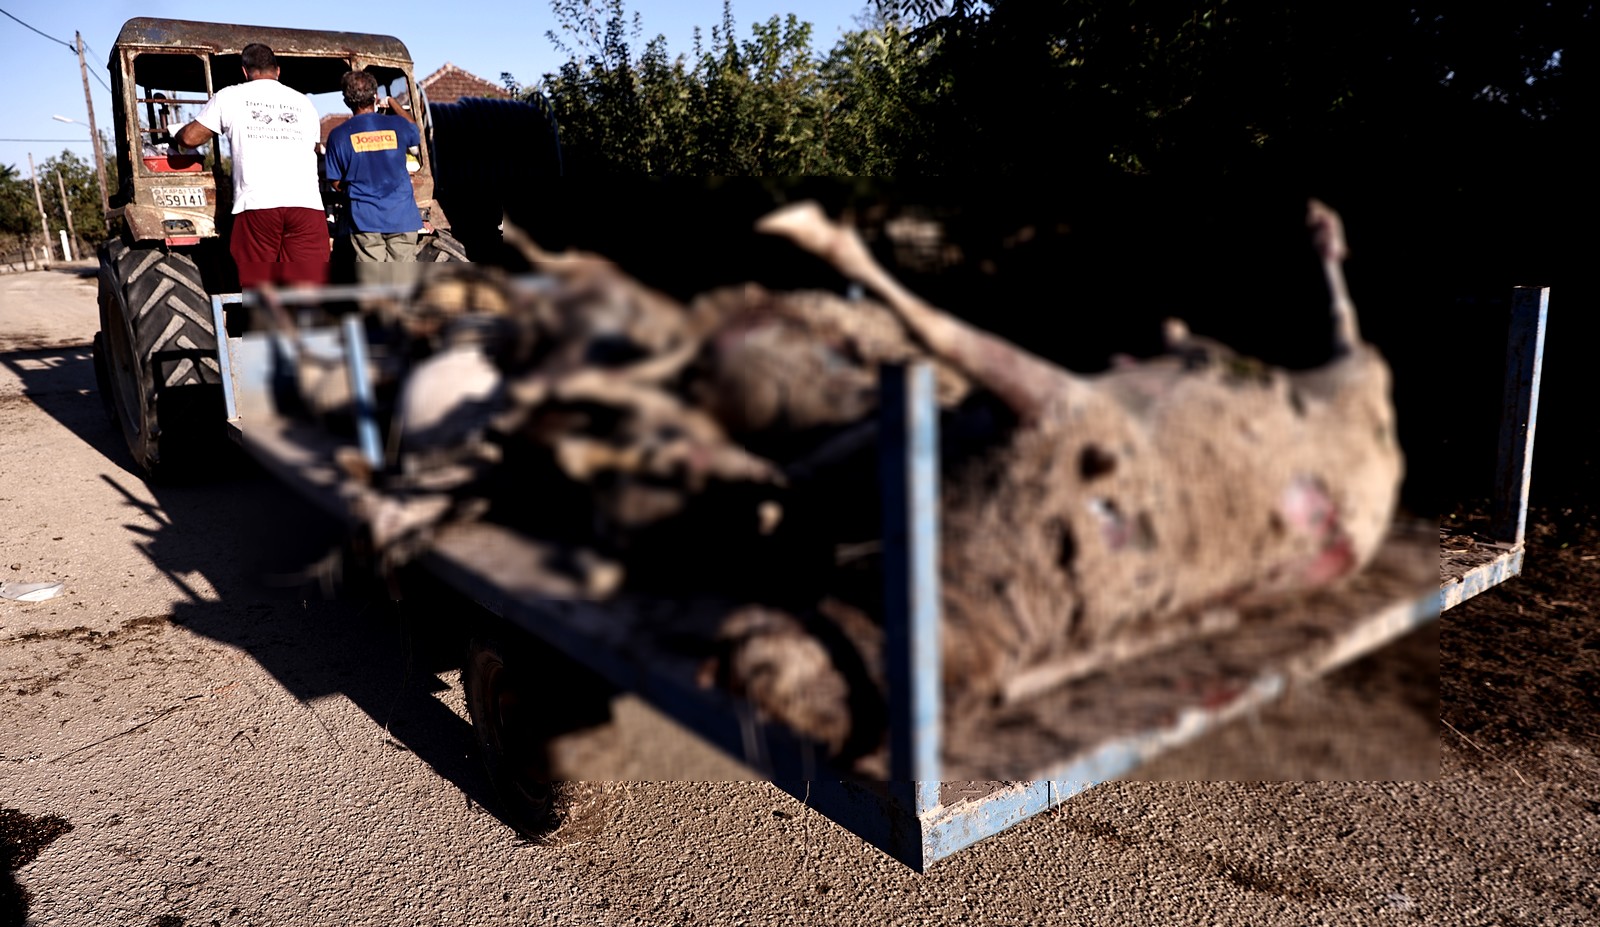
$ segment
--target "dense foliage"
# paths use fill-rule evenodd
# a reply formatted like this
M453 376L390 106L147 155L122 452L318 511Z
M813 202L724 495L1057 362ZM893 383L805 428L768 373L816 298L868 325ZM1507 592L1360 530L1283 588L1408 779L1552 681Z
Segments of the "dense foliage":
M875 0L860 26L825 53L811 48L811 27L793 15L752 26L746 39L737 38L731 5L710 32L710 46L670 59L662 36L640 43L644 24L618 0L553 0L560 28L549 37L569 59L538 87L553 103L574 168L587 172L665 175L774 174L1177 173L1215 175L1278 168L1313 170L1332 164L1377 163L1402 171L1448 168L1464 150L1481 162L1531 144L1573 141L1592 115L1597 90L1593 3L1466 6L1442 4L1274 4L1241 0L1177 3L1142 0Z
M721 23L711 26L708 46L697 29L693 53L669 58L664 36L643 41L640 17L628 17L621 0L554 0L560 31L548 36L569 59L538 86L554 107L568 161L575 172L690 176L772 174L869 174L890 172L917 158L920 146L915 97L926 90L915 83L916 67L933 53L933 47L916 46L894 18L880 18L873 27L846 35L825 57L811 49L812 27L792 14L752 25L749 39L738 39L731 5L725 5Z

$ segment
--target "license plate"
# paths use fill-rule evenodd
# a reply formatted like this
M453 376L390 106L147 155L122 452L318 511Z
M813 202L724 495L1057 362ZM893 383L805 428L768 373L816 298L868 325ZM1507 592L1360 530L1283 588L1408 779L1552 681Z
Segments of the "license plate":
M206 203L205 192L204 188L186 187L170 188L152 187L156 205L167 207L204 207Z

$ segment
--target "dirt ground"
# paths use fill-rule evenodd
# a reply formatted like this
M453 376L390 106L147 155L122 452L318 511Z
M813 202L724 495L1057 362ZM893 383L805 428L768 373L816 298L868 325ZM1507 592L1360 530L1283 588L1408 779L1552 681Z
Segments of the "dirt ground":
M327 549L328 527L278 484L233 456L218 457L219 478L207 485L151 488L130 472L120 438L101 412L86 343L97 325L91 267L0 276L0 579L64 582L63 596L36 604L0 601L0 925L609 924L1580 924L1600 922L1593 860L1600 857L1600 650L1599 527L1581 511L1536 511L1524 576L1444 614L1439 622L1119 782L1104 784L916 874L770 785L752 781L637 703L618 702L618 723L589 749L643 752L628 782L593 783L573 822L544 845L518 840L497 817L460 700L458 634L469 606L446 596L324 600L313 585L287 577ZM641 781L669 760L704 781ZM1303 775L1383 781L1265 781Z

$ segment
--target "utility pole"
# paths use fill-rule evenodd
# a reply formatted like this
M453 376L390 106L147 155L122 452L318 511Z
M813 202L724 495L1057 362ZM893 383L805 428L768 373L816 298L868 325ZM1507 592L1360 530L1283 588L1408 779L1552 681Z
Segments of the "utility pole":
M73 247L76 248L76 238L72 216L63 177L58 169L57 174L63 209L66 221L68 238L74 243ZM68 252L66 260L76 260L76 255Z
M109 230L109 202L105 169L105 162L101 139L97 131L87 68L84 56L84 47L80 32L75 32L76 45L86 101L88 117L88 126L91 132L99 189L102 205L102 217L106 225L106 230Z
M48 267L50 243L50 233L46 213L43 206L41 193L37 178L32 154L29 152L30 176L36 196L36 203L41 221L46 258L46 265Z

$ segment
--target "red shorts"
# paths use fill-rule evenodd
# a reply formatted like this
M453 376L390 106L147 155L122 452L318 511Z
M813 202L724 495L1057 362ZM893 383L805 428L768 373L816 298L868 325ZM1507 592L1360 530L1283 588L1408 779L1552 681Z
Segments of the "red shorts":
M265 283L297 283L322 284L327 282L330 245L327 217L321 210L293 206L243 211L233 217L230 252L238 267L241 289L254 289Z

